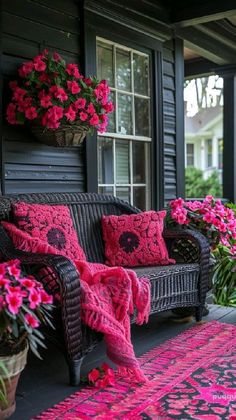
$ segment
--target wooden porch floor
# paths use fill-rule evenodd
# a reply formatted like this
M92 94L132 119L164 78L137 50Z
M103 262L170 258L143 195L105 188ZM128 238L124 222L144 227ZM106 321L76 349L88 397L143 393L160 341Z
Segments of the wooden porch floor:
M44 410L52 406L78 390L78 388L68 386L67 368L63 357L55 347L51 347L43 354L43 361L37 360L34 356L30 355L27 365L21 377L17 394L17 406L15 414L10 418L13 420L29 420ZM193 325L194 321L185 323L176 323L171 312L166 312L151 317L148 325L132 327L132 338L136 354L138 356L145 352L182 332ZM236 325L236 309L232 308L221 307L216 305L209 305L210 311L209 315L203 318L207 321L215 320ZM94 367L98 366L106 359L104 343L100 343L93 352L88 355L85 360L82 367L82 374L84 375Z

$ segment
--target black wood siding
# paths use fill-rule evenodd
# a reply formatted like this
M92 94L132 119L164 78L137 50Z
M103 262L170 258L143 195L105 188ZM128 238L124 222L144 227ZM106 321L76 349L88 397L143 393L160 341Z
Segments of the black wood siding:
M176 109L175 86L175 49L174 40L165 42L163 50L163 113L164 127L163 131L164 141L164 197L165 203L171 199L175 198L177 193L176 176Z
M8 86L8 82L17 76L17 69L22 62L26 61L39 53L42 49L47 48L52 51L57 51L69 62L80 62L80 24L78 3L72 0L33 0L2 0L2 69L4 86L3 93L4 100L3 109L5 110L10 94ZM85 191L85 185L84 146L77 148L68 148L64 149L51 147L38 143L27 128L19 126L15 127L8 125L5 121L5 115L3 115L3 174L2 187L3 193L62 191Z

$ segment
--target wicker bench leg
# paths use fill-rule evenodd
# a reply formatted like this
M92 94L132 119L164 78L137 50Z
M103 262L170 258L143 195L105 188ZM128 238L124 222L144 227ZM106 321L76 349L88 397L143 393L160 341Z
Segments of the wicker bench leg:
M75 386L77 386L80 382L80 373L81 367L84 357L80 358L82 359L76 360L67 360L68 365L69 369L69 373L70 385Z
M204 306L200 306L196 307L195 315L196 321L196 322L200 322L202 319Z

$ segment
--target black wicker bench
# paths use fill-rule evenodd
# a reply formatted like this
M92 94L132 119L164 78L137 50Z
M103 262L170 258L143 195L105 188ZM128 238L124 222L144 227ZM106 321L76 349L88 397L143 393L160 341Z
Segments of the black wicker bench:
M175 258L179 263L164 267L143 267L135 269L139 276L149 276L151 283L151 314L179 307L196 307L196 321L201 320L208 285L209 263L209 246L207 240L199 232L187 230L165 230L164 237L171 257ZM27 270L36 273L42 265L51 267L57 276L58 289L61 295L61 305L55 312L55 320L59 316L60 321L56 330L57 339L64 335L63 346L69 369L70 383L74 385L78 384L80 379L80 369L83 358L97 343L101 336L82 324L80 318L80 284L78 275L71 261L64 257L52 255L24 253L15 249L11 241L2 227L0 227L0 253L4 260L18 258ZM40 194L23 194L1 197L0 202L0 220L11 220L11 202L16 201L23 201L31 203L52 204L59 204L68 205L77 231L79 239L89 261L104 262L104 249L100 222L102 214L128 214L140 212L139 210L120 200L111 196L86 193L42 193Z

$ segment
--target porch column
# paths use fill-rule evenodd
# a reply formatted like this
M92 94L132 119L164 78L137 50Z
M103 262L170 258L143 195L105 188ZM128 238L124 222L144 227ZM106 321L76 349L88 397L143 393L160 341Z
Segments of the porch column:
M223 197L235 203L236 201L236 70L232 73L223 75L224 79L224 101L223 124L223 136L224 140L223 149Z

